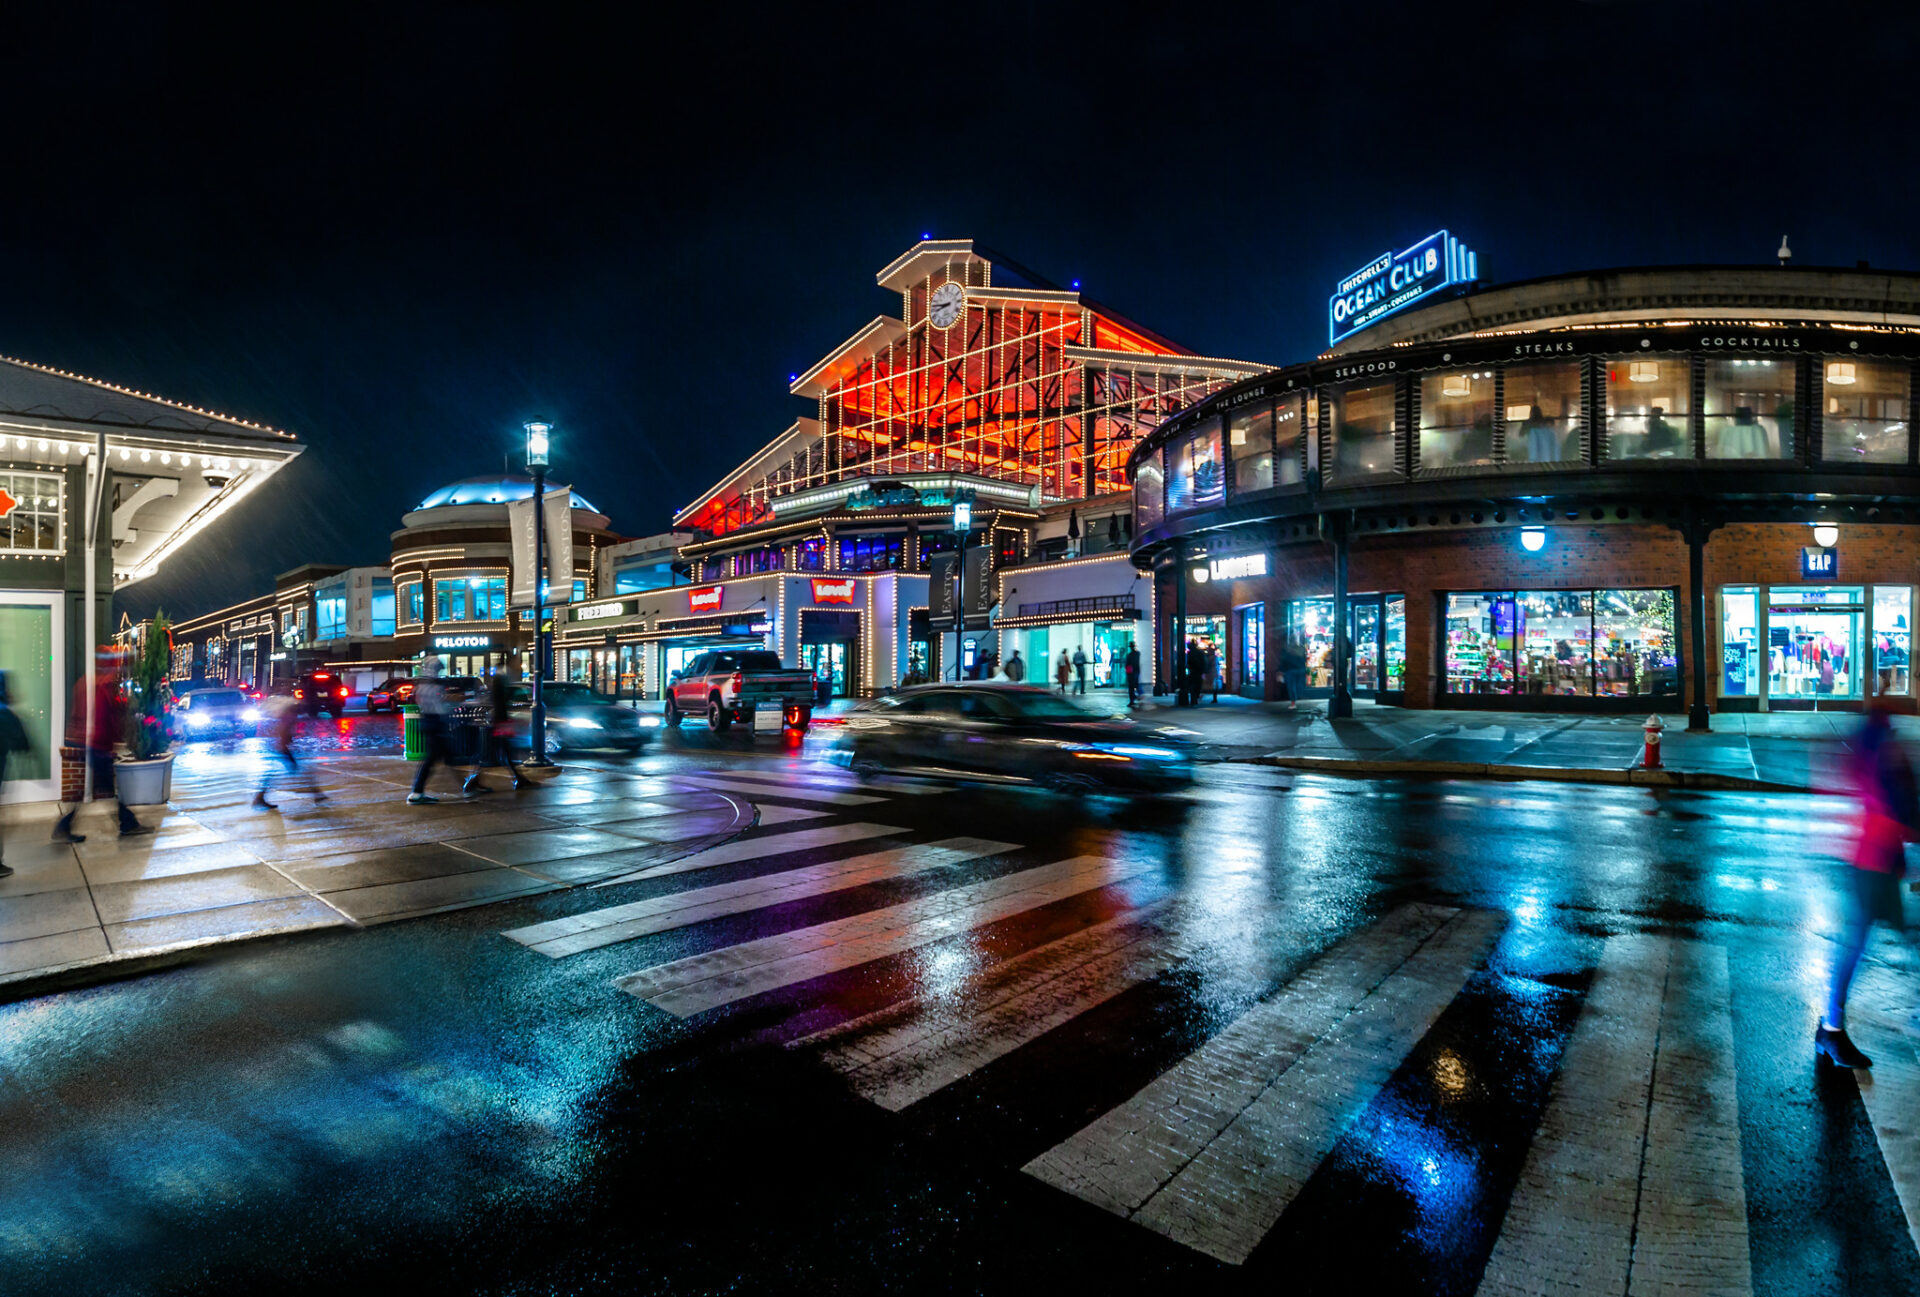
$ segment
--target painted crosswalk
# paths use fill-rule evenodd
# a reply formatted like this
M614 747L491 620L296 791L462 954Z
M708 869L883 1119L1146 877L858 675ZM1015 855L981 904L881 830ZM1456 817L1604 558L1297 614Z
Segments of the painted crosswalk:
M596 885L602 887L750 861L758 861L819 847L827 847L864 839L902 833L897 827L860 821L834 824L785 832L773 837L764 836L741 839L674 860L627 873Z
M675 782L696 788L750 796L767 796L818 804L838 806L859 806L872 805L885 799L870 794L846 791L793 781L774 783L713 774L674 775Z

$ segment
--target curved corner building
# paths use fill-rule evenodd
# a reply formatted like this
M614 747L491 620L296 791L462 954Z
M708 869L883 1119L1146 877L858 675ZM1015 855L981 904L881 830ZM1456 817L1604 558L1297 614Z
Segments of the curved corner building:
M1910 636L1920 564L1920 469L1909 415L1920 343L1920 275L1859 270L1693 267L1578 273L1501 286L1404 312L1346 338L1320 358L1231 384L1156 428L1133 452L1135 564L1154 573L1161 649L1198 639L1216 650L1228 690L1276 699L1287 639L1305 652L1307 694L1333 695L1336 714L1356 695L1416 707L1591 711L1686 711L1696 726L1713 710L1850 709L1881 696L1911 711Z

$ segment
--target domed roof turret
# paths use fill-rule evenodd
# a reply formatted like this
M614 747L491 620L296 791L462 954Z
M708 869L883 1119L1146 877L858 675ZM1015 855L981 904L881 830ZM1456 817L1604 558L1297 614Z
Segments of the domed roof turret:
M499 504L531 498L533 491L533 479L529 476L518 474L489 474L469 478L444 486L428 496L421 502L416 511L455 505ZM595 513L600 512L577 492L571 492L571 506Z

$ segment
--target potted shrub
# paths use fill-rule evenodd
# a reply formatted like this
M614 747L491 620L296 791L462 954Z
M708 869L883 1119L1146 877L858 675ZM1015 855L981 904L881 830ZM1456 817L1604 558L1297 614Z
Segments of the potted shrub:
M169 801L173 759L168 714L171 697L167 682L171 664L170 622L158 611L142 646L131 665L128 683L129 699L126 740L129 754L115 766L117 798L126 805L155 805Z

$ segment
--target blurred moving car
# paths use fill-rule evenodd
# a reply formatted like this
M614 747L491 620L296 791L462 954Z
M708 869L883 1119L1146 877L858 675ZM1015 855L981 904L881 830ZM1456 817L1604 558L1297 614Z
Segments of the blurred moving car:
M314 670L300 677L294 682L293 697L301 703L302 714L311 717L324 712L337 719L343 715L351 692L343 678L325 670Z
M232 687L205 687L177 695L169 715L175 739L181 741L219 737L248 736L254 734L261 715L258 705L244 690Z
M385 711L397 713L402 707L411 703L415 684L411 677L389 677L367 693L367 709L370 714Z
M1192 747L1185 731L1095 714L1039 686L980 684L915 687L871 702L850 713L830 759L863 773L907 773L999 782L1032 783L1066 792L1169 792L1189 786L1193 777Z
M642 714L612 702L583 684L547 681L542 687L547 713L547 756L567 750L616 749L632 754L641 751L660 723L660 717ZM518 751L527 751L530 743L531 689L523 684L512 686L509 693L511 743ZM485 702L484 694L474 701Z

